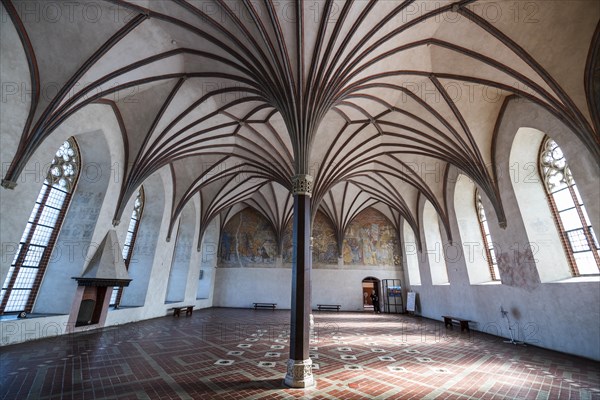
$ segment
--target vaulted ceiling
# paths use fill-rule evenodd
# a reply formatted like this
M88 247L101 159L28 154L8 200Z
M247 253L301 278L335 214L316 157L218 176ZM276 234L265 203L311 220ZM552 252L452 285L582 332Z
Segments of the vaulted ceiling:
M295 1L205 0L93 1L61 4L61 19L31 17L32 6L43 16L44 2L2 0L4 20L13 22L18 43L3 44L3 50L14 59L14 69L2 72L7 76L25 74L33 88L29 102L10 112L22 120L2 129L20 138L5 180L14 181L37 148L65 120L91 103L110 104L120 122L127 162L120 203L115 215L118 220L125 204L147 177L165 166L171 167L175 183L172 225L187 202L199 195L202 223L246 205L256 208L278 229L284 229L291 215L291 177L299 173L315 176L313 202L341 229L364 207L375 206L397 224L402 216L416 229L418 196L424 196L436 209L442 221L447 222L443 175L450 164L472 179L489 196L501 223L505 220L492 167L493 134L505 100L515 95L542 106L562 122L598 156L598 113L591 92L599 32L600 7L591 1L549 2L428 1ZM52 95L43 94L43 89L53 87Z

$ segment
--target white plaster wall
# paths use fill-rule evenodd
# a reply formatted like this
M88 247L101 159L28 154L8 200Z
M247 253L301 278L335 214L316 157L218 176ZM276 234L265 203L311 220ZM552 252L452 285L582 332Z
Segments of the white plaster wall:
M456 184L456 188L454 196L454 202L457 222L459 229L462 245L462 252L467 268L470 283L475 284L492 281L487 260L477 213L475 206L475 185L465 176L461 174Z
M277 307L283 309L290 309L291 303L291 269L287 268L216 268L215 273L215 281L213 303L215 307L232 307L247 308L252 307L252 302L260 302L277 303Z
M22 67L27 65L27 59L18 34L4 6L0 3L0 15L2 15L2 23L0 23L0 67L1 96L0 103L0 160L2 164L2 176L3 178L17 149L19 140L27 119L32 97L30 93L32 89L29 69Z
M278 309L291 309L291 268L216 268L216 276L214 306L219 307L231 307L250 308L254 302L277 303ZM312 292L311 307L316 310L317 304L340 304L343 311L363 311L363 300L362 279L371 276L381 279L403 279L401 270L380 270L369 268L354 267L350 269L333 269L321 268L312 270Z
M438 216L430 202L426 202L423 211L423 225L428 227L424 232L425 241L424 245L428 259L433 284L439 285L448 283L449 280L446 262L443 256L443 248L440 230L440 226Z
M403 225L403 249L408 279L411 285L421 285L421 278L419 269L418 252L418 248L414 232L408 223L404 220Z
M87 134L77 135L76 139L80 149L82 162L80 178L77 183L75 190L45 273L42 282L33 310L34 313L66 314L70 312L74 295L77 288L77 282L71 278L80 276L82 265L86 265L91 258L92 254L88 257L88 251L97 249L99 243L90 241L95 231L110 180L110 174L100 172L110 170L111 162L106 142L102 131L96 131ZM62 289L57 291L57 286Z
M476 330L510 338L506 319L501 319L500 306L509 311L510 320L515 326L517 338L535 345L600 361L600 283L598 277L574 278L557 282L540 282L536 271L548 267L548 263L561 264L561 258L553 256L555 248L542 248L534 255L527 250L531 243L526 221L529 215L534 215L542 225L554 229L553 220L541 220L538 200L535 208L529 199L517 198L511 181L517 169L510 170L509 153L518 125L511 126L512 136L499 140L496 146L499 187L508 221L506 229L500 228L494 211L487 199L483 198L492 236L503 256L502 284L470 284L464 258L447 259L450 283L444 286L433 285L425 278L420 286L409 286L417 295L417 311L423 316L440 321L442 315L450 314L472 320ZM461 187L451 185L457 182L449 180L447 198L450 227L456 240L466 240L461 235L456 210L459 206L456 202L461 196L453 192ZM429 271L427 254L422 254L419 258L421 273L426 277ZM523 164L519 172L530 172L528 165ZM475 335L476 339L487 340L491 339ZM537 148L540 143L526 143ZM528 118L536 117L534 112Z
M524 225L528 236L531 242L536 248L535 257L536 266L542 282L549 282L569 278L571 274L562 244L549 207L546 193L540 178L538 164L530 160L537 161L540 146L544 137L544 133L530 128L521 128L516 134L510 156L510 161L513 172L511 181L520 207ZM530 205L540 205L534 208Z
M44 179L53 156L62 143L71 136L103 135L108 153L99 158L91 154L83 160L84 164L79 180L78 186L87 186L86 192L96 192L95 185L104 185L105 194L98 213L98 217L90 237L82 238L83 232L75 232L69 238L60 234L52 256L54 262L73 256L79 264L60 279L69 279L66 285L72 287L51 301L58 300L57 307L53 313L68 312L70 305L69 297L73 297L75 286L71 286L70 277L81 273L92 257L95 247L87 244L101 242L111 225L112 215L120 187L123 164L123 151L122 140L118 124L110 107L105 105L93 104L84 108L70 117L44 142L31 158L19 179L15 190L0 189L1 226L10 226L14 229L0 229L0 235L2 242L2 255L0 263L0 279L4 282L20 239ZM36 303L34 311L46 312L44 303ZM77 206L81 200L76 193L70 204ZM42 292L51 286L44 281L41 288ZM63 225L68 223L70 217L68 212ZM86 154L87 149L82 151L82 159Z
M164 209L160 211L162 218L157 228L158 234L157 246L153 260L150 275L147 279L147 291L143 306L129 307L109 311L104 327L117 326L146 319L160 317L167 315L171 307L179 305L193 305L198 309L212 306L213 273L216 262L216 255L212 250L207 254L203 254L194 247L191 259L189 273L190 277L187 282L185 300L178 303L164 304L164 299L166 294L169 269L174 248L174 242L166 243L166 236L170 203ZM68 314L59 316L37 317L31 316L25 319L6 319L0 320L0 345L5 345L43 338L67 334L73 331L73 327L68 324ZM196 292L198 284L198 275L201 265L205 270L205 279L209 284L206 288L207 298L196 299ZM204 240L214 244L218 241L218 220L207 228ZM172 195L170 191L170 173L167 168L160 171L160 180L166 180L168 186L166 199L171 199ZM134 200L130 199L123 215L131 215ZM127 228L126 224L122 223L117 227L122 238ZM105 220L112 221L112 213L108 213ZM197 229L193 240L197 239L198 231ZM198 202L194 201L195 208L199 206ZM194 225L198 227L199 217ZM64 340L63 337L56 340Z
M191 292L187 295L199 299L205 299L212 303L215 285L216 275L216 268L218 260L217 252L218 248L220 217L216 216L209 224L204 233L202 245L201 259L191 278L192 285L189 288ZM199 273L201 269L203 272L203 277L199 280Z
M132 307L138 307L144 305L150 294L152 299L162 295L161 299L163 304L165 296L171 257L173 252L174 243L167 243L165 231L169 221L170 209L171 189L169 185L170 175L168 168L164 168L147 179L143 185L145 197L144 206L132 255L128 269L129 276L132 280L128 287L124 288L121 302L121 306ZM129 212L126 219L122 219L121 225L126 229L129 224L131 214ZM150 281L156 278L156 273L162 276L158 281L158 287L153 287Z
M45 338L58 336L57 340L64 341L63 335L73 331L74 326L70 326L68 322L69 316L66 315L48 317L4 320L0 320L0 345L7 345Z
M196 246L194 246L194 242L196 226L195 209L193 203L188 203L184 209L177 223L178 227L176 238L174 254L169 275L167 294L165 302L181 301L185 300L187 282L190 277L189 272L190 264L193 252L196 252Z
M211 254L206 255L193 248L184 300L176 303L165 304L164 299L166 294L169 269L167 267L173 253L174 245L173 241L166 243L166 237L168 226L167 220L163 220L159 234L159 246L164 247L164 251L157 250L158 257L165 257L160 265L156 264L149 281L148 293L144 306L118 309L109 312L105 326L118 325L146 319L164 316L169 313L169 309L176 306L194 305L196 309L206 308L213 306L212 285L208 287L209 292L206 298L196 299L196 293L198 282L198 276L201 265L213 271L217 259ZM216 230L208 228L203 241L215 241L215 234L218 239L218 221ZM171 174L167 174L162 179L168 179ZM199 219L196 219L196 227L199 226ZM194 200L195 207L199 206L198 202ZM198 230L196 230L195 238L197 240Z
M145 300L143 304L148 306L149 309L163 305L167 290L168 278L175 245L174 241L168 242L166 240L168 226L171 215L170 216L172 193L173 187L172 176L169 168L165 167L160 170L160 180L164 186L164 202L161 216L161 221L159 226L153 226L158 232L156 240L154 252L154 257L150 259L152 264L149 276L146 285ZM145 267L143 264L139 266Z
M403 272L400 270L361 268L361 267L349 269L317 269L312 271L312 291L311 308L316 309L318 304L338 304L342 306L342 310L347 311L363 311L363 296L362 281L367 277L371 276L380 280L387 279L399 279L404 281Z
M456 290L462 285L458 283L445 286L422 285L409 288L417 293L420 315L437 320L441 320L441 316L449 314L472 320L474 329L506 338L510 337L506 320L501 317L500 306L508 311L512 323L516 324L515 329L519 340L523 340L530 344L600 361L600 288L598 282L545 283L533 290L514 288L504 285L474 285Z
M190 201L194 208L194 218L193 222L194 228L194 233L190 258L190 264L188 270L188 274L186 282L184 301L187 304L192 304L196 302L199 282L199 272L201 268L201 261L203 257L202 253L194 244L198 243L198 237L200 233L200 200L199 196L196 196Z

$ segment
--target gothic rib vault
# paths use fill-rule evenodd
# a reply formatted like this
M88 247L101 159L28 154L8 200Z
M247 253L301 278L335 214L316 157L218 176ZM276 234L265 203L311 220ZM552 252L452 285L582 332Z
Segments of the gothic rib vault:
M443 175L450 164L472 179L490 199L501 224L507 224L498 193L492 159L495 130L507 101L516 98L537 104L559 119L599 158L598 114L593 91L598 38L598 14L588 2L551 2L538 9L467 0L455 2L371 1L118 1L82 3L73 12L71 23L54 23L47 19L28 18L19 1L2 0L4 14L12 20L21 43L4 44L16 57L13 78L31 82L31 101L4 105L12 136L21 140L5 144L14 155L2 184L11 187L38 147L67 119L93 102L111 106L119 121L127 163L115 219L120 221L125 204L147 177L167 165L171 170L175 184L171 229L188 200L200 197L202 227L218 214L233 216L232 208L249 205L257 209L279 230L290 221L292 177L297 174L314 175L312 214L320 209L333 219L339 235L351 216L369 205L375 206L396 224L403 218L418 232L417 204L420 195L432 203L446 227L448 222L443 193Z

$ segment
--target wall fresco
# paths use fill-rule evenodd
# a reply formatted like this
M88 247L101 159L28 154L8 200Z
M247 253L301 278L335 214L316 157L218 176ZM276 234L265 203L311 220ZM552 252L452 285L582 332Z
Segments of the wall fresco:
M293 230L292 232L293 226L293 217L286 227L283 235L282 246L282 257L284 263L292 263L292 254L293 246L292 248Z
M220 261L223 266L230 266L243 267L249 264L274 264L274 261L277 256L277 244L276 237L268 221L258 212L250 208L246 208L230 219L225 226L221 237L220 250Z
M221 266L242 267L249 265L274 266L277 256L277 243L275 235L268 221L255 210L248 208L235 215L226 225L221 238L220 253ZM384 215L376 210L369 208L359 214L348 227L343 245L344 266L400 266L400 255L396 231ZM313 223L313 268L338 265L338 252L335 231L331 222L325 214L318 212ZM290 221L284 233L282 242L282 262L289 267L292 261L292 222Z
M337 244L334 229L328 217L319 211L315 217L312 234L313 238L313 266L328 264L337 264ZM292 220L285 229L283 240L283 263L292 263Z
M355 265L386 266L399 266L401 263L396 231L384 215L372 208L368 208L363 211L352 221L347 229L343 246L343 252L344 264Z
M322 212L317 212L313 225L312 238L313 236L313 265L324 264L337 264L338 260L338 255L337 242L334 228L329 219Z

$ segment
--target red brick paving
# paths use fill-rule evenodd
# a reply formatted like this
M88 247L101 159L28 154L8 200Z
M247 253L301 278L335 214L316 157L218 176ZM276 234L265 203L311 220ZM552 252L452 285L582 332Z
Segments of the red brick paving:
M399 315L333 312L315 312L316 329L311 351L320 367L313 370L317 384L315 388L303 390L284 388L283 383L288 355L289 311L215 309L197 310L190 318L165 317L83 334L77 334L5 347L1 349L0 399L132 399L441 399L567 399L600 400L600 363L531 346L522 347L503 343L502 339L477 332L470 335L445 330L441 322ZM259 361L275 362L275 367L259 367ZM359 365L363 370L346 370L343 365ZM233 361L232 365L214 365L220 359ZM353 355L357 360L341 360L340 355ZM281 353L280 357L264 357L267 352ZM392 371L387 367L403 367L406 371ZM394 361L381 361L382 356L394 357ZM243 351L243 355L227 355L231 351ZM350 347L352 351L339 351L338 347ZM272 349L271 345L283 345L284 349ZM251 346L240 348L239 343Z

